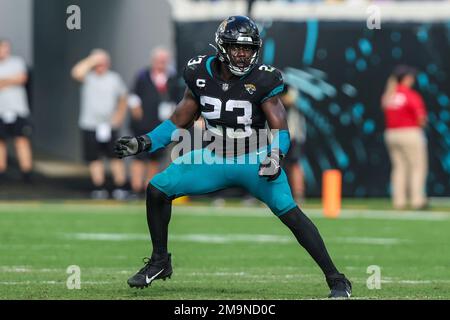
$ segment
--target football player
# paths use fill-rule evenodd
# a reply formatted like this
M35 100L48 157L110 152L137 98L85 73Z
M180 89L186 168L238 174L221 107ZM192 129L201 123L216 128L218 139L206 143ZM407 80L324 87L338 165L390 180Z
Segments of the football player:
M153 280L170 278L172 274L171 256L167 248L169 223L171 215L172 200L180 196L204 194L234 186L241 186L267 205L276 216L292 231L299 243L305 248L322 270L330 290L329 298L351 297L351 283L335 266L316 227L296 204L292 197L286 174L280 167L280 162L289 149L290 142L285 110L279 98L284 86L281 74L275 67L257 63L262 43L257 26L252 20L244 16L232 16L222 22L215 35L217 54L213 56L199 56L190 60L184 70L184 77L187 87L183 98L172 116L148 134L141 136L120 138L116 143L116 154L121 158L144 152L153 152L168 145L174 132L181 129L189 129L200 114L205 119L206 131L214 141L222 140L224 147L206 147L192 151L175 160L168 168L154 177L148 185L146 206L148 225L152 241L153 251L143 268L128 280L130 287L146 288ZM276 132L270 144L260 137L267 123L270 129ZM214 160L226 159L228 161L196 161L206 156ZM248 161L252 156L257 158L256 162Z

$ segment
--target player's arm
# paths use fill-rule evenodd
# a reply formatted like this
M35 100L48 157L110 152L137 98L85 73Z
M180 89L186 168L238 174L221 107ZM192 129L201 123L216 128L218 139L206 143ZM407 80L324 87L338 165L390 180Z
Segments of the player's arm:
M162 123L152 131L142 136L134 137L123 137L118 140L115 145L115 152L118 157L121 158L137 154L144 151L153 152L165 147L171 143L173 133L179 128L186 129L191 127L197 117L199 109L199 106L195 98L189 89L187 89L184 94L183 98L178 105L175 111L170 118Z
M198 117L199 107L197 100L189 89L186 89L183 98L170 118L170 119L177 127L185 129L189 129L193 124Z
M277 179L281 172L280 162L289 150L290 144L290 139L287 122L286 110L278 96L274 96L264 101L261 106L265 115L273 136L268 156L260 165L259 175L266 178L270 181Z
M278 96L276 96L266 100L261 106L262 109L266 117L270 129L286 130L288 129L287 120L286 110Z

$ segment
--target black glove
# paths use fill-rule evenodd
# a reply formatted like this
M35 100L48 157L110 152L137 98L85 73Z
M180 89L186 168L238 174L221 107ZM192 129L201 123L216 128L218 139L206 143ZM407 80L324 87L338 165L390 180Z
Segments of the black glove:
M115 143L114 148L115 153L118 158L122 158L138 154L139 153L150 150L151 146L151 139L146 135L139 136L133 137L127 136L119 138Z
M285 155L281 154L279 150L276 149L271 151L271 152L266 158L260 165L258 173L260 177L266 177L268 181L273 181L277 179L280 175L282 171L280 164Z

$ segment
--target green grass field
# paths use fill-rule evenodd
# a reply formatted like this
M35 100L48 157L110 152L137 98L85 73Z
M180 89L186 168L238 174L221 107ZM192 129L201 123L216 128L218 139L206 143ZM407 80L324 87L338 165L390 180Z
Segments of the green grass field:
M150 248L146 224L144 203L34 202L26 203L2 202L0 208L0 299L319 299L327 297L328 289L319 269L286 228L267 209L258 206L244 207L234 204L219 208L209 206L205 203L174 207L170 229L170 248L173 258L174 273L171 280L155 282L145 290L130 289L125 281L142 266L142 258L149 254ZM388 200L346 201L340 218L332 220L322 217L319 202L309 202L304 209L318 227L337 265L353 282L355 299L450 299L450 208L443 205L426 212L391 212ZM69 290L66 286L68 275L65 270L71 265L78 265L81 269L81 290ZM381 268L381 289L368 289L366 281L369 276L366 269L373 264Z

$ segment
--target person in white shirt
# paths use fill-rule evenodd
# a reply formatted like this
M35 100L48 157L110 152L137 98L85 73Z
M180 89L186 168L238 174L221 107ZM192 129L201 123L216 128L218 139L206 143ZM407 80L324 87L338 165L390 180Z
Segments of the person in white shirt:
M126 176L124 162L114 157L113 146L117 136L117 130L123 125L127 110L127 88L119 74L110 70L111 60L109 55L105 50L94 49L89 56L76 64L72 70L72 77L82 83L81 90L81 110L79 120L79 126L82 131L84 146L84 158L88 162L93 185L92 198L103 199L109 196L108 192L105 187L105 169L102 157L109 159L115 187L111 196L116 199L124 199L127 195L124 186L126 182Z
M30 182L30 176L32 169L32 153L30 141L32 128L28 118L30 114L26 93L24 86L28 79L27 70L26 65L22 58L11 55L11 45L9 41L0 39L0 181L7 170L7 146L6 142L10 138L14 139L15 148L20 168L25 182Z

